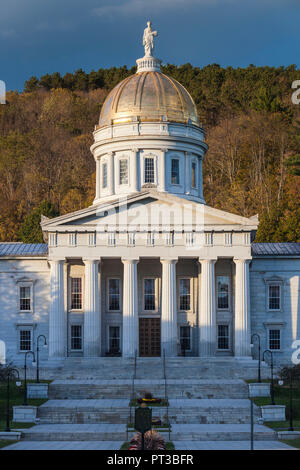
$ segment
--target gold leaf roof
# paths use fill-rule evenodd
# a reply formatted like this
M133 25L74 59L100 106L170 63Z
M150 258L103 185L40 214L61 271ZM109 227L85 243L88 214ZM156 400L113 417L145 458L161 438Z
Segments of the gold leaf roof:
M164 121L184 123L190 123L199 127L199 120L197 110L194 102L192 98L185 88L176 80L156 71L147 71L145 72L139 72L127 78L118 84L108 95L103 105L100 116L99 127L131 121L136 119L141 122L146 121Z

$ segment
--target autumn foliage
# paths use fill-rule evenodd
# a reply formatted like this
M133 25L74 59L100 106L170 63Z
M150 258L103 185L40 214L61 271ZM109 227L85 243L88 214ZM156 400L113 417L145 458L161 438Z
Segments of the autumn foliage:
M205 124L209 149L204 161L204 193L207 204L227 211L247 216L259 213L260 223L256 241L300 241L300 107L291 103L292 82L300 78L300 73L294 66L275 68L271 67L223 68L215 64L200 69L187 64L179 67L168 65L163 68L163 72L175 78L187 88L195 100L201 121ZM74 211L90 205L94 197L95 175L95 164L89 148L93 141L92 131L99 118L101 107L109 90L125 77L136 71L122 67L96 71L87 74L81 70L61 77L58 73L38 78L33 77L26 82L23 93L9 92L7 96L7 104L0 107L0 241L42 242L39 220L42 213L49 217Z

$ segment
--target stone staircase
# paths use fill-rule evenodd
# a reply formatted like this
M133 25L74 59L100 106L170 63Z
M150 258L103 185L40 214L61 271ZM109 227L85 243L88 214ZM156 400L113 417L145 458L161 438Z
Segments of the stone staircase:
M233 378L243 371L242 376L252 375L256 372L255 363L248 364L222 360L213 361L209 364L189 358L168 359L166 364L167 384L165 383L163 366L161 358L151 358L150 360L138 359L134 384L134 396L141 396L147 391L155 396L164 397L166 386L169 403L168 413L165 407L152 407L153 417L160 417L163 422L168 414L171 427L170 439L175 443L175 448L186 448L189 442L193 449L197 443L205 447L204 441L211 447L213 442L218 447L227 444L229 449L232 442L237 442L249 449L250 431L250 407L247 384L240 378ZM22 430L22 440L35 448L45 448L45 442L59 443L91 442L98 443L104 449L119 448L121 444L132 436L133 431L127 431L127 423L134 420L134 409L130 410L129 404L133 389L133 362L119 358L108 358L107 364L100 359L98 368L87 361L83 369L83 360L77 358L68 362L63 374L49 385L49 400L38 408L38 417L39 423L34 427ZM267 449L271 441L273 447L278 435L272 430L257 423L260 413L258 408L254 406L255 421L254 436L256 442L264 442ZM168 439L168 433L162 430L161 433Z

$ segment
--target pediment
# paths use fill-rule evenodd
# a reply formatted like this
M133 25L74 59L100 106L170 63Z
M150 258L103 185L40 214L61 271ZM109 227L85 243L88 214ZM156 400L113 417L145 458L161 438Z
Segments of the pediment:
M81 231L114 229L122 231L133 230L163 230L167 227L174 230L194 230L198 231L205 230L239 230L243 229L256 230L258 223L257 217L247 218L226 212L176 196L149 190L134 195L128 198L114 200L90 207L52 219L43 218L41 224L43 231L67 231L76 230Z

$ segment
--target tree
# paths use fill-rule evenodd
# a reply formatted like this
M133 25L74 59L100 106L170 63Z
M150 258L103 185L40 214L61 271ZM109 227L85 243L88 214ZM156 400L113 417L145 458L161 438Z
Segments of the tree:
M58 216L59 214L53 205L48 201L43 201L39 206L35 208L25 217L24 221L21 226L19 232L19 236L21 240L25 243L43 243L43 236L42 231L40 225L42 215L49 217L49 218Z

